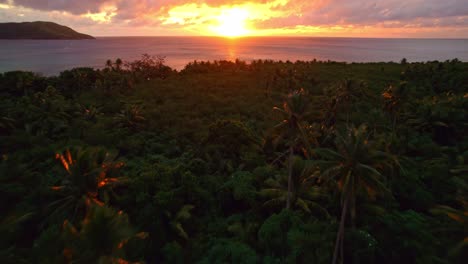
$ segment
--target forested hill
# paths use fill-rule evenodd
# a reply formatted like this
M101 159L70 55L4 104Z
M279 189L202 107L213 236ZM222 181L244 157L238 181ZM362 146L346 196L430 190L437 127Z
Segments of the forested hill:
M40 21L36 22L10 23L0 23L0 39L94 39L94 37L85 34L79 33L68 27L64 26L51 22L43 22Z

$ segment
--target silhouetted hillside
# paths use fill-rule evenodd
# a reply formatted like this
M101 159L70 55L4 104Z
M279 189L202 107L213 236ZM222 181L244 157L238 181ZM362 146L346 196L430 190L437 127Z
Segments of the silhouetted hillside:
M79 33L68 27L64 26L51 22L25 22L21 23L0 23L0 39L94 39L94 37L85 34Z

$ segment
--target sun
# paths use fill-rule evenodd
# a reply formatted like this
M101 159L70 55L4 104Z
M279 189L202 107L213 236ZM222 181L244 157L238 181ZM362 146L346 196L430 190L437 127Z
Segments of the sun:
M214 27L214 30L218 35L226 37L238 37L247 35L249 32L246 25L246 21L249 17L249 13L247 10L239 8L229 8L231 9L223 10L217 18L218 22L218 25Z

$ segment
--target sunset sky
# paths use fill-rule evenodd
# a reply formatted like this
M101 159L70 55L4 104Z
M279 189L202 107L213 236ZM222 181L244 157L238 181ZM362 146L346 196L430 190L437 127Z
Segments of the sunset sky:
M413 37L436 38L468 38L468 0L271 0L133 0L0 0L0 22L43 21L52 21L69 26L81 32L99 36L196 35L241 36L252 35L356 37Z

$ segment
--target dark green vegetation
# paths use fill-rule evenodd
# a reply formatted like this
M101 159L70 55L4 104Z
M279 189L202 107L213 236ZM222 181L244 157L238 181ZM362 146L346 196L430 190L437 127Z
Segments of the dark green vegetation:
M178 73L165 66L162 59L146 56L131 63L109 61L103 70L83 68L66 71L55 77L48 78L25 72L11 72L0 75L0 171L1 219L0 258L2 263L122 263L128 262L168 263L462 263L467 251L468 99L468 64L454 60L445 62L348 64L329 62L285 62L255 61L250 64L239 62L191 63Z
M85 34L79 33L68 27L64 26L51 22L45 22L39 21L37 22L7 23L0 23L0 39L74 39L72 40L81 39L94 39L93 37Z

